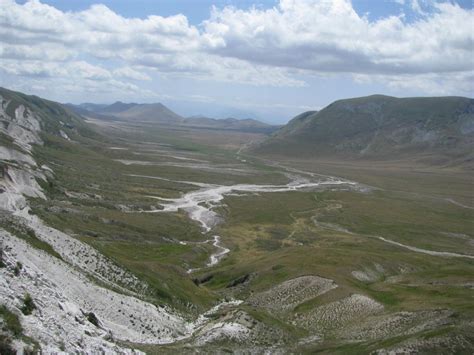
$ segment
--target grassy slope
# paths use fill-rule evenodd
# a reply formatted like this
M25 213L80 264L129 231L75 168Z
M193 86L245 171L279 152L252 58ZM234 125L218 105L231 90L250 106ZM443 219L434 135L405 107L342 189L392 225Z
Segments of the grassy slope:
M368 236L379 235L411 245L433 250L447 250L464 253L473 253L472 238L472 222L474 214L457 207L425 200L403 197L387 192L364 194L349 192L324 192L315 194L301 193L243 199L226 199L229 213L226 225L220 231L226 241L230 241L233 252L213 273L214 277L206 286L216 290L224 290L231 281L246 274L255 274L247 288L237 291L237 297L264 290L282 281L302 275L314 274L333 279L338 283L339 288L298 307L294 312L306 312L317 306L354 293L363 293L384 304L386 312L452 309L465 321L474 318L474 308L472 304L472 290L463 286L473 281L474 261L466 259L446 259L412 252L386 244ZM385 272L378 281L367 283L356 280L351 275L352 271L373 268L375 264L383 265ZM334 223L352 230L355 235L315 226L311 218L316 215L319 221ZM468 240L439 235L440 230L470 235ZM363 352L380 347L382 343L359 345L359 350ZM323 343L321 349L328 347L333 351L342 344L338 340L335 344ZM333 210L326 207L340 203L343 209ZM267 208L249 211L249 207L261 205ZM465 331L462 325L455 333ZM385 282L391 277L395 278L393 282Z
M450 164L469 164L472 160L472 133L474 104L472 99L457 97L427 98L407 98L401 99L385 96L375 95L367 97L337 101L317 113L304 114L297 117L261 145L255 147L254 152L271 156L316 157L335 157L346 159L381 159L386 160L411 159L415 156L418 160L437 165Z
M117 112L110 113L125 120L139 121L144 122L176 123L178 123L183 120L183 118L169 109L161 103L154 104L143 104L135 105L123 111Z
M106 129L102 131L104 140L98 140L77 136L73 143L52 135L45 135L45 146L35 148L35 155L39 164L46 163L54 170L55 179L44 185L49 197L48 201L32 200L33 211L50 224L73 235L97 248L101 252L148 282L152 287L151 297L158 303L168 303L181 309L201 310L215 300L216 296L204 288L197 287L185 270L205 265L213 247L207 244L181 245L171 240L196 241L204 240L200 228L183 213L159 214L129 213L120 209L120 205L128 206L134 210L149 209L157 205L157 201L147 196L177 197L182 193L196 188L188 185L159 180L126 176L130 174L156 176L173 180L185 180L228 184L273 181L285 181L270 168L255 176L239 175L230 175L217 171L204 171L180 167L153 165L124 165L114 159L142 160L157 163L169 162L170 158L158 154L135 155L141 149L158 149L149 143L158 142L176 154L184 153L193 154L198 158L220 164L233 164L237 161L227 150L187 140L191 130L164 132L162 127L151 126L136 126L135 129L127 129L111 132ZM243 133L227 133L226 143L239 147ZM85 197L67 197L66 192L81 192L89 195ZM129 150L112 150L108 147L121 145ZM200 130L204 143L210 133Z
M392 166L391 170L370 165L353 167L335 162L318 163L307 161L293 162L295 167L347 177L381 189L369 193L345 192L299 192L253 195L242 197L229 196L220 210L227 221L216 230L232 250L231 255L215 268L202 271L193 277L213 274L212 280L197 288L183 269L203 265L210 249L164 243L162 236L185 240L200 239L199 229L182 214L150 215L123 213L112 207L118 203L147 207L151 202L143 195L176 196L190 187L157 180L133 179L116 173L131 173L197 181L223 183L280 181L273 168L265 168L265 174L256 176L234 176L173 167L139 166L124 166L109 159L134 159L132 151L111 151L99 144L81 150L47 146L38 152L52 160L60 186L75 191L98 192L90 187L91 183L99 185L103 201L72 200L73 207L80 210L82 214L44 215L49 222L65 230L70 229L81 238L155 286L157 301L179 305L187 301L203 305L224 295L244 298L252 292L264 290L280 282L301 275L314 274L333 279L339 284L339 289L301 305L295 312L307 311L318 305L355 293L366 294L385 305L387 312L428 309L452 309L460 315L460 322L474 316L470 289L460 286L470 281L474 268L473 261L461 259L447 259L411 252L382 242L369 236L379 235L421 248L472 253L472 210L446 202L447 197L467 204L472 196L471 181L462 171L409 169ZM217 142L216 146L202 145L204 133L196 133L194 142L187 139L193 131L141 133L138 129L132 133L119 133L121 145L132 148L137 141L153 140L173 145L177 152L190 152L218 163L234 162L233 155ZM377 282L365 283L352 278L351 271L374 267L374 263L382 264L386 272ZM376 348L384 343L359 344L356 348L340 348L340 343L325 342L320 348L341 351L365 351ZM250 284L236 290L227 288L228 283L246 274L253 274ZM335 224L355 232L350 234L317 226L311 217L320 222ZM272 317L260 309L251 309L255 315L272 324ZM54 205L61 205L62 193L56 188L51 191ZM439 232L466 234L470 239L450 237ZM166 158L155 156L148 159L159 162ZM397 282L384 282L389 277L397 277ZM91 238L86 231L93 231L99 235ZM457 333L465 330L461 327L451 330ZM400 273L401 267L409 272Z
M379 241L371 236L378 235L422 248L472 254L472 230L473 210L456 205L445 199L450 198L467 205L472 202L472 180L464 171L423 169L417 167L373 165L307 161L291 162L297 167L317 172L344 176L381 189L366 193L350 191L296 192L227 197L219 210L226 218L216 231L233 252L213 269L205 269L192 277L185 273L185 268L202 266L211 252L207 245L185 246L168 242L167 237L179 240L203 240L199 228L183 214L143 214L122 212L117 206L124 205L146 209L155 204L147 195L175 197L191 187L166 181L131 178L124 174L153 175L178 180L188 180L229 184L242 182L263 183L285 181L285 176L276 173L276 169L258 163L251 166L260 172L255 175L237 175L166 166L126 166L112 159L149 159L132 153L149 142L172 145L171 151L190 153L193 157L221 164L237 163L234 154L241 144L252 140L255 136L226 133L224 137L215 137L215 133L188 129L168 130L158 127L130 125L124 129L102 128L110 134L104 141L93 139L94 134L73 136L81 144L66 141L53 135L45 135L45 146L34 148L39 163L46 163L55 170L55 178L46 187L50 201L31 200L35 212L51 224L94 246L115 261L149 282L154 292L150 295L156 303L168 303L185 310L192 303L195 310L204 309L219 297L232 295L243 299L251 293L264 290L280 282L302 275L313 274L333 279L340 285L336 290L300 305L294 312L306 312L321 304L355 293L365 294L384 304L387 312L428 309L453 309L459 318L449 332L461 333L465 331L464 320L473 320L472 290L462 285L472 282L473 260L440 258L413 252ZM365 352L384 345L387 340L341 347L340 341L328 341L307 351ZM351 275L351 271L374 267L375 263L382 265L386 271L377 281L360 282ZM271 326L280 327L282 321L296 337L306 332L295 328L284 319L278 320L261 309L249 309L252 314ZM246 274L252 274L250 282L238 288L228 288L229 283ZM211 281L199 286L194 284L190 278L213 274ZM88 193L88 197L72 198L65 196L65 191ZM170 159L151 155L149 160L161 162ZM111 145L124 147L130 150L109 150ZM453 237L440 232L453 233L466 237ZM333 226L349 229L352 234L339 230ZM389 339L394 344L403 339ZM50 208L61 208L56 213Z
M49 134L58 135L60 130L64 131L72 138L76 138L80 137L97 139L101 138L89 126L84 123L83 119L62 105L48 100L43 99L33 95L28 95L18 92L13 91L0 87L0 94L4 100L11 101L11 103L8 107L7 114L13 117L16 108L20 105L25 105L40 118L42 131Z
M155 201L144 197L145 194L176 196L179 186L170 183L165 186L156 188L152 180L137 181L118 173L125 166L106 157L102 143L95 142L88 146L67 142L55 137L50 137L44 147L36 147L36 154L40 161L47 161L55 172L55 179L48 188L49 201L33 201L33 211L55 227L73 234L82 240L92 245L117 262L151 284L152 288L151 296L156 297L156 302L170 303L181 308L190 302L199 307L214 299L204 290L197 289L184 272L184 265L202 264L206 259L209 251L204 247L191 248L167 242L165 238L174 238L186 240L201 239L200 230L183 215L170 216L161 214L143 214L122 212L117 206L133 204L135 208L149 208ZM67 198L64 191L88 193L89 196L100 195L100 199L92 198ZM60 213L51 213L52 208L60 208ZM148 170L143 174L152 175ZM129 172L139 174L137 170Z

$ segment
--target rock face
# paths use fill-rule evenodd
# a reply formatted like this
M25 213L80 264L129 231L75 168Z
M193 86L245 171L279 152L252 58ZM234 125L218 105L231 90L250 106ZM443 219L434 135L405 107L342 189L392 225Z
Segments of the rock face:
M2 191L0 195L0 208L10 211L16 211L24 209L26 206L25 196L33 197L46 198L45 197L35 178L46 180L44 171L38 167L32 155L33 144L44 144L39 135L40 131L40 120L31 110L24 106L5 96L0 91L0 131L4 142L0 148L0 162L2 169L2 178L0 181L0 187Z
M378 95L337 101L318 112L309 112L299 115L261 144L253 148L253 152L268 155L277 155L293 157L314 157L323 159L328 157L371 159L390 159L409 158L423 159L434 164L444 164L449 160L456 163L467 163L472 161L472 149L474 142L474 99L459 97L413 98L400 98Z
M151 344L168 344L183 340L190 341L199 346L223 339L246 339L250 336L257 344L256 333L250 327L247 320L250 316L245 317L236 311L231 312L236 316L215 320L202 316L193 322L166 306L157 306L146 301L148 285L103 255L94 248L67 234L47 225L37 216L31 213L28 198L48 199L41 186L54 178L54 170L44 164L37 164L34 147L41 144L52 135L70 145L79 144L73 140L83 134L90 134L79 118L64 109L61 105L0 88L0 218L7 220L0 229L0 305L18 319L21 326L21 339L1 327L0 334L2 340L7 339L9 348L22 354L36 343L44 353L110 353L131 354L140 352L118 344L128 343ZM232 301L219 304L210 311L217 312L222 306L235 308L242 302ZM69 198L90 198L87 194L66 191L65 196ZM261 332L276 339L272 330L260 325ZM22 312L26 298L33 305L30 312ZM100 200L100 194L93 197Z
M0 88L0 192L0 208L12 212L28 211L25 197L39 198L46 199L38 181L47 181L47 177L53 178L54 173L47 165L37 166L33 152L34 145L43 145L42 135L53 135L69 141L72 134L90 133L80 118L65 109L59 104L44 100L34 96L30 96Z
M169 311L162 309L131 296L127 296L96 285L83 273L70 264L33 247L5 231L0 231L0 240L3 250L3 259L6 266L0 270L0 302L17 313L20 318L25 334L39 342L43 350L47 353L60 351L61 346L71 352L82 351L93 353L106 351L127 352L114 344L112 340L118 340L142 343L165 343L172 342L187 331L185 322L179 317L172 315ZM31 315L25 316L18 312L25 294L30 294L38 308ZM18 262L23 266L17 277L13 271ZM97 320L97 326L89 320L91 312Z
M146 290L147 285L103 256L93 248L68 235L46 225L37 217L29 214L28 197L47 199L38 181L53 177L55 172L45 165L39 167L34 158L34 146L43 144L42 134L53 134L69 142L70 138L64 129L74 134L76 126L81 124L65 114L64 121L38 109L42 105L47 105L49 110L61 114L65 112L59 105L40 101L36 97L31 105L23 103L28 97L1 89L0 94L0 132L2 140L0 148L0 210L38 240L50 246L54 254L38 249L4 229L0 228L0 243L3 266L0 270L0 303L19 317L25 335L37 341L46 353L59 351L97 353L107 352L128 353L133 351L115 345L115 340L143 343L170 343L189 332L189 324L166 308L159 308L136 297ZM25 294L30 295L36 307L28 316L20 312ZM19 352L27 345L17 341L15 346ZM109 288L97 284L92 280L98 280ZM120 289L120 293L111 289Z

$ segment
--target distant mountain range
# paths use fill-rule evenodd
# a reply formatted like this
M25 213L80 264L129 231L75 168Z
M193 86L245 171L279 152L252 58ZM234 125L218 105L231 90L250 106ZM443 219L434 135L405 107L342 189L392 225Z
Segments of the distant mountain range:
M115 120L131 122L150 123L185 126L197 128L232 130L261 133L270 133L278 129L278 126L274 126L252 119L242 119L232 118L218 119L201 116L194 116L185 118L177 114L161 103L146 104L128 103L118 101L110 105L85 103L77 105L69 104L65 104L71 109L78 114L88 117L105 120Z
M34 107L41 119L44 132L62 136L64 132L69 136L79 133L92 134L80 117L89 117L102 120L114 120L118 121L151 123L198 129L231 130L269 134L268 138L259 144L249 148L248 154L273 158L321 160L329 160L412 161L444 166L474 166L474 99L461 97L441 97L401 98L379 95L336 101L320 111L311 111L300 114L282 127L272 126L254 119L238 119L234 118L216 119L203 116L196 116L185 118L175 113L162 104L142 104L117 102L111 105L103 105L87 103L76 105L69 104L63 105L33 96L29 96L2 88L0 94L5 98ZM10 105L7 109L11 111L14 106Z
M438 165L472 164L474 160L474 100L469 98L455 97L399 98L380 95L336 101L320 111L312 111L300 114L262 143L252 148L252 153L270 156L295 157L318 159L336 158L341 159L358 159L389 160L406 159L426 162Z

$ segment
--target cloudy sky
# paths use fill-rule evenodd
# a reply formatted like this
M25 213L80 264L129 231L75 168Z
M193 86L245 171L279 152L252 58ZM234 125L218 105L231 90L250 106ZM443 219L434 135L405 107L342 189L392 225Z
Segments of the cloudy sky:
M442 1L428 0L213 0L38 0L26 1L0 0L0 82L2 86L62 102L84 102L109 103L119 100L127 102L162 102L182 115L202 114L217 117L255 117L270 122L284 122L300 112L323 107L336 99L380 93L398 96L428 96L451 95L474 96L474 13L471 0Z

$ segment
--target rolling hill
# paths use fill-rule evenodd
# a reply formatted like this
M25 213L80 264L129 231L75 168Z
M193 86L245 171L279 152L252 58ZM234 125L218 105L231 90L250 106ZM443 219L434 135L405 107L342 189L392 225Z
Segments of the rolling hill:
M79 115L104 120L114 120L147 123L170 124L179 124L183 119L182 117L172 111L161 103L146 104L128 103L118 101L109 105L84 103L79 105L69 104L64 105Z
M125 121L146 122L154 122L164 124L176 124L182 121L183 118L169 109L161 103L145 104L141 104L117 102L98 111L99 114L111 115Z
M73 106L86 110L96 112L100 111L100 110L105 108L110 105L104 104L86 103L81 103L80 105L66 104L67 105Z
M193 128L217 130L232 130L246 132L261 133L268 134L274 132L278 127L253 119L242 119L232 118L218 119L201 116L195 116L184 118L177 114L161 103L146 104L128 103L118 101L110 105L93 104L87 103L77 105L69 104L64 104L70 109L82 116L102 120L113 120L131 122L148 123L182 126Z
M139 104L133 103L125 103L118 101L110 105L100 105L100 104L93 106L90 103L89 106L84 106L88 104L83 104L79 105L89 110L91 110L98 113L105 114L114 114L123 112L134 107L138 105Z
M320 111L304 113L296 117L261 144L251 149L254 153L272 156L320 158L387 160L409 159L436 165L473 163L474 123L474 100L469 98L455 97L400 98L378 95L372 96L336 101Z

